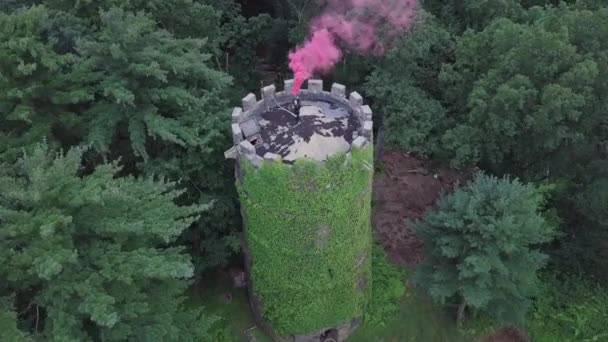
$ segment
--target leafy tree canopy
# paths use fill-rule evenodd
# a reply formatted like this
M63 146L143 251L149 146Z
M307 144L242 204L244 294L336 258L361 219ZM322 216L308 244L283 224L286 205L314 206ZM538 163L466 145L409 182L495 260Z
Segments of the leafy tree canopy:
M474 30L462 32L446 30L445 20L422 15L422 21L383 62L378 65L368 80L367 89L376 102L373 106L383 119L388 143L463 167L474 165L497 175L511 174L527 180L561 184L550 205L563 224L563 233L553 252L557 264L571 271L586 271L602 278L608 264L599 255L604 255L607 250L603 242L608 231L601 193L606 176L604 164L608 157L608 126L605 114L608 108L608 45L605 38L608 33L608 8L601 2L587 0L551 7L532 7L511 18L496 18ZM542 1L522 3L523 7L542 5Z
M479 30L484 28L494 19L500 17L517 17L523 14L523 8L521 2L527 2L527 0L429 0L423 2L424 8L440 18L448 27L456 32L462 32L468 29Z
M440 100L441 88L438 79L442 64L452 58L454 46L454 38L433 16L423 13L420 17L420 22L415 25L411 33L394 49L385 58L368 79L365 89L373 99L375 112L381 115L383 125L387 132L386 139L388 144L401 146L422 154L437 153L440 149L440 137L448 126L446 110Z
M575 156L578 163L586 163L598 153L597 147L607 136L604 112L608 105L603 95L608 91L605 32L607 27L608 9L588 10L584 6L570 7L564 5L556 8L533 8L517 22L503 18L497 19L480 32L468 31L460 37L451 35L432 19L426 19L424 25L417 27L372 75L367 88L379 101L378 106L386 121L387 137L390 143L423 153L449 159L456 166L476 164L495 173L511 173L526 179L538 179L550 176L572 175L571 163L565 161ZM406 77L401 77L401 70L406 72Z
M488 169L499 172L510 172L527 177L537 177L556 170L552 162L565 157L568 147L577 144L583 145L593 138L591 128L599 118L597 114L599 100L595 91L603 87L601 77L603 73L597 50L586 53L577 46L576 34L572 31L548 25L548 19L528 24L518 24L506 19L499 19L482 32L465 34L457 45L455 63L444 67L440 76L446 89L444 94L452 114L458 123L443 136L444 147L452 152L455 164L460 165L480 162ZM606 19L597 16L598 24Z

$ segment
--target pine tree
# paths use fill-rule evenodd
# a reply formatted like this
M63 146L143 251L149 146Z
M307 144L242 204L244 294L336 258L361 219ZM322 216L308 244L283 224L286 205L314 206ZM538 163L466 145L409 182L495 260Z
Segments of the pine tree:
M0 297L0 340L5 341L17 342L21 342L30 341L29 335L19 330L17 324L16 314L13 308L13 298L4 297L4 298Z
M72 53L59 53L53 49L46 35L52 17L44 7L40 6L17 10L9 14L0 13L0 97L0 153L4 152L4 158L13 159L17 158L21 147L37 143L46 138L51 143L69 139L69 132L79 124L78 114L74 110L80 103L90 100L91 96L69 72L79 58ZM59 137L53 134L53 130L61 130L64 134Z
M466 307L488 313L497 318L521 322L526 311L530 305L530 298L537 289L537 272L548 258L538 250L538 244L549 241L552 235L552 229L537 212L544 199L532 187L518 182L483 175L479 175L468 185L439 200L437 211L428 213L423 220L413 223L413 229L425 244L426 258L416 271L415 278L417 284L423 288L438 302L459 305L458 319L462 321Z
M155 180L151 178L117 177L120 170L116 163L101 165L89 172L82 167L83 148L74 148L64 155L51 152L43 145L26 154L14 164L0 166L0 257L0 297L14 296L17 310L20 314L20 325L44 340L79 341L99 340L112 341L200 341L206 338L206 330L214 320L202 316L199 310L190 311L183 308L182 300L189 280L193 275L193 267L183 248L171 245L206 207L200 206L179 206L174 203L184 190L177 190L175 183Z
M214 210L207 211L183 237L195 259L198 272L226 261L237 245L236 233L240 224L236 207L233 170L224 160L223 151L230 145L229 128L229 113L225 99L231 79L226 73L216 70L213 56L225 42L226 36L220 33L219 12L200 1L182 0L169 4L163 1L103 1L44 0L43 5L0 14L0 44L6 48L0 49L0 153L5 161L12 162L18 158L22 147L28 147L45 139L49 145L67 148L82 143L91 144L94 148L86 162L90 168L106 159L121 158L125 167L122 174L157 175L173 180L183 180L188 192L180 199L185 203L207 203L214 200Z
M177 39L166 31L157 29L154 21L142 13L132 14L116 8L106 11L101 13L101 29L95 37L86 38L78 42L77 50L84 60L78 67L84 70L81 74L90 76L85 82L90 84L90 91L94 93L95 101L84 115L88 124L88 140L101 151L107 151L115 138L127 137L135 154L146 159L149 155L147 144L156 140L185 147L201 145L221 135L218 124L224 122L214 112L224 109L218 103L219 90L228 85L229 79L223 74L210 68L206 63L211 58L200 51L205 41L198 39Z

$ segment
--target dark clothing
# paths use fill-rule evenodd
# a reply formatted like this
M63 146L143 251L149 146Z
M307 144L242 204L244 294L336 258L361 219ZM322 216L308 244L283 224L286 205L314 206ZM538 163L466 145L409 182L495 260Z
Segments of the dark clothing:
M296 97L293 102L293 109L294 113L296 116L296 123L298 123L300 119L300 113L301 103L299 99L299 98Z

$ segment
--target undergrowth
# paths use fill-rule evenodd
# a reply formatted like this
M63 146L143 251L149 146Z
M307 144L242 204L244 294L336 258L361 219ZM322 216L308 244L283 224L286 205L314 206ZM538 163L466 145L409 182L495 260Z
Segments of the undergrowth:
M372 258L372 294L365 318L365 324L373 326L386 326L387 324L399 309L400 300L406 293L406 288L404 284L406 277L405 271L401 268L388 260L384 251L381 247L375 244L373 247Z
M598 285L580 277L557 275L545 276L542 295L537 298L533 312L528 317L528 328L530 335L534 341L543 342L551 342L555 341L566 342L608 341L608 291Z
M533 307L526 317L526 325L518 327L535 342L591 342L608 341L608 291L597 284L579 277L559 274L547 273L542 276L542 286L539 295L535 298ZM501 329L505 323L484 315L475 314L462 332L470 337L479 336L485 336Z

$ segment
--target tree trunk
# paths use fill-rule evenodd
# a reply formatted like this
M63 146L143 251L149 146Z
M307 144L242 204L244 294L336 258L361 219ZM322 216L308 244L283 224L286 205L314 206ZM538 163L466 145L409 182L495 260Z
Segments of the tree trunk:
M463 298L458 308L457 318L457 322L459 326L460 325L464 322L465 316L466 302Z

